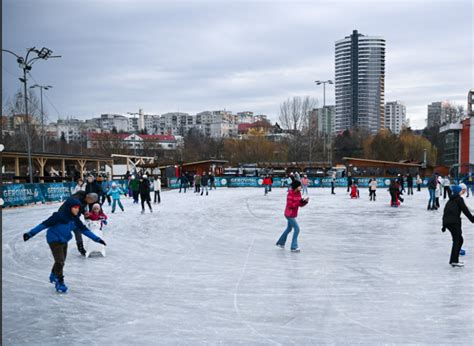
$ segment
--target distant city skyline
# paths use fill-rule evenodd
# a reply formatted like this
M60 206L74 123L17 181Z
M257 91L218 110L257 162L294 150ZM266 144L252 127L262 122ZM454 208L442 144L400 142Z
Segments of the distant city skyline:
M193 2L114 1L4 0L2 18L3 48L23 54L28 46L48 47L62 59L38 62L32 69L29 84L54 85L45 94L45 105L50 121L56 121L58 116L84 119L108 113L125 114L142 108L146 114L161 114L178 111L193 114L206 110L252 111L256 114L267 114L272 122L278 121L279 104L295 95L309 95L318 99L322 107L322 86L316 86L314 80L335 79L334 43L356 29L366 35L383 37L386 41L385 102L400 100L406 105L406 115L414 129L426 126L427 106L433 102L447 100L467 107L467 91L472 88L472 5L470 1L398 1L381 3L373 1L352 2L348 1L284 2ZM20 89L20 70L12 56L2 54L2 82L3 104ZM326 105L334 105L334 86L327 86Z

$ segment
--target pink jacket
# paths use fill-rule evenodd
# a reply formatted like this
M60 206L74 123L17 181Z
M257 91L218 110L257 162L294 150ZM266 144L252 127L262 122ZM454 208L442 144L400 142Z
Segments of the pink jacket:
M307 186L309 185L309 179L304 177L301 181L302 185Z
M301 207L305 206L306 204L301 202L302 197L300 192L290 189L287 196L287 201L285 210L284 215L287 217L292 218L296 218L298 214L298 208Z

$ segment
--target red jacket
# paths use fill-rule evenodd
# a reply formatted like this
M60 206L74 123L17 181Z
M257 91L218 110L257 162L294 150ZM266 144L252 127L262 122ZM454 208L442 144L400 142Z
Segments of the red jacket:
M287 201L284 215L287 217L292 218L296 218L298 214L298 208L306 205L306 203L302 203L302 199L301 192L290 189L287 196Z
M91 212L87 213L85 216L85 218L93 221L106 220L107 220L107 216L102 212L104 211L100 211L98 214Z
M264 178L263 183L263 185L272 185L271 179L267 177L268 178Z

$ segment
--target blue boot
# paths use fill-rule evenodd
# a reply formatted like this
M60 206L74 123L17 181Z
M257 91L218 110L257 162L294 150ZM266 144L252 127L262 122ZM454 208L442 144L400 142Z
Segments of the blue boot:
M57 279L58 279L56 275L52 272L51 273L49 277L50 284L51 283L56 283Z
M66 293L68 289L68 288L65 284L63 279L58 279L56 282L55 287L57 292L60 293Z

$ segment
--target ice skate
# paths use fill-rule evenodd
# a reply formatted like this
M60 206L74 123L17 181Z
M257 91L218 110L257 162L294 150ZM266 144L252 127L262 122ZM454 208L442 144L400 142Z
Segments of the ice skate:
M302 250L299 248L295 248L297 249L291 249L291 252L298 253Z
M51 283L55 283L57 280L58 279L56 275L52 272L51 273L49 277L50 284Z
M144 214L145 212L144 208L141 212L141 214Z
M86 254L86 250L84 248L83 243L77 243L77 248L79 253L83 256L87 255Z
M151 214L152 212L153 214L153 212L152 208L149 208Z
M68 288L65 284L63 279L57 279L55 285L56 291L59 293L66 293L68 289Z
M275 246L279 247L279 248L283 249L286 247L283 245L279 244L275 244Z
M451 266L454 267L464 267L464 263L462 262L454 262L456 263L451 263Z

